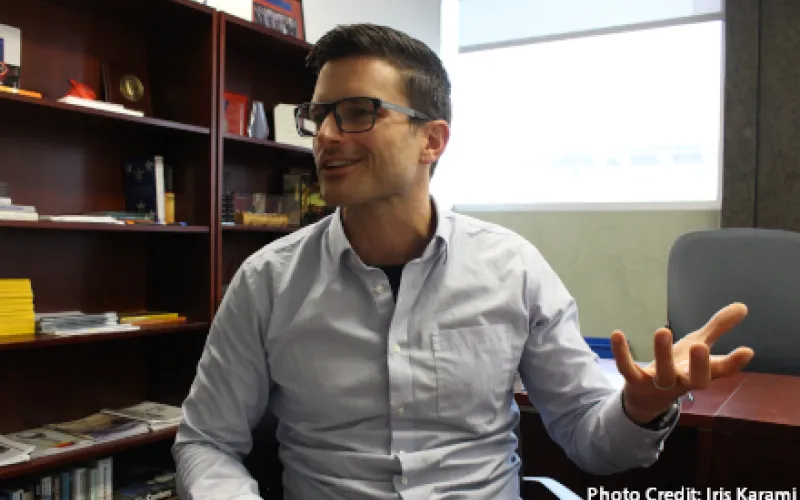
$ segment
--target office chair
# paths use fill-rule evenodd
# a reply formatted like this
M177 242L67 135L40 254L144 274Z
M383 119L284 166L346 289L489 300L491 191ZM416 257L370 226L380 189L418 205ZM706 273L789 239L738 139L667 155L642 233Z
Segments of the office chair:
M276 436L278 421L277 417L268 409L261 420L251 433L253 445L251 451L243 460L243 464L258 485L261 498L265 500L283 500L283 492L282 483L283 467L279 455L279 443Z
M261 498L265 500L283 500L282 478L283 468L278 454L279 444L276 437L276 433L278 420L269 409L262 419L252 432L253 442L252 450L243 461L244 466L258 484ZM579 496L560 483L550 478L542 477L527 477L521 476L523 482L533 482L541 484L554 496L560 500L582 500ZM519 437L519 426L516 433Z
M703 326L717 310L733 302L743 302L748 308L748 316L731 331L718 340L711 350L711 354L725 354L740 346L748 346L754 349L756 355L745 370L759 372L800 375L800 252L800 234L788 231L752 228L697 231L682 235L674 243L669 255L668 270L668 324L676 341Z

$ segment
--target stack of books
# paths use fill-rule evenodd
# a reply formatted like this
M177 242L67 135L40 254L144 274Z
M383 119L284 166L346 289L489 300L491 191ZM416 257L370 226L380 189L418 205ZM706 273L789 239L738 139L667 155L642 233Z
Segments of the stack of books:
M13 220L38 221L38 214L34 206L13 204L10 197L0 195L0 220Z
M30 279L0 279L0 336L23 335L35 335L35 318L32 287Z
M73 451L95 445L123 439L165 429L178 427L181 417L181 407L156 402L144 401L134 405L117 409L105 409L78 419L59 423L44 424L37 427L0 435L0 467ZM0 487L0 499L4 498Z
M180 422L182 417L182 408L155 402L145 401L129 407L114 410L108 409L102 410L102 413L126 418L146 423L152 431L156 431L177 426Z
M37 315L37 329L38 333L60 336L67 336L128 331L140 329L139 325L120 324L118 316L116 312L95 313L89 314L78 311L68 311L55 313L44 313Z

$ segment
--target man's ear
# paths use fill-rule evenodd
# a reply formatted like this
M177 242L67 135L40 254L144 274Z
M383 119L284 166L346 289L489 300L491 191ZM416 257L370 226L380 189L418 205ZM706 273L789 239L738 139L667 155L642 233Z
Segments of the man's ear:
M436 120L423 124L420 131L424 142L420 155L419 164L429 165L438 160L444 152L449 140L450 132L449 126L445 120Z

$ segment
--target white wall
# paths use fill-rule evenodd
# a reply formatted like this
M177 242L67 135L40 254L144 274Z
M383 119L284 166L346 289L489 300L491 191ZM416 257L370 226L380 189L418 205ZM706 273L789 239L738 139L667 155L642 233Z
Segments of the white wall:
M302 0L307 43L314 43L327 31L337 25L364 22L386 25L405 32L429 45L438 54L441 49L441 13L440 0Z

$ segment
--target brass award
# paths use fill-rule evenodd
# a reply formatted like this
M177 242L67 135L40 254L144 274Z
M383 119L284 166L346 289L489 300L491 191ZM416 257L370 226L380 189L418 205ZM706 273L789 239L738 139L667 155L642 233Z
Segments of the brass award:
M135 102L139 101L144 96L144 85L138 77L127 73L120 78L120 91L123 97L130 101Z

